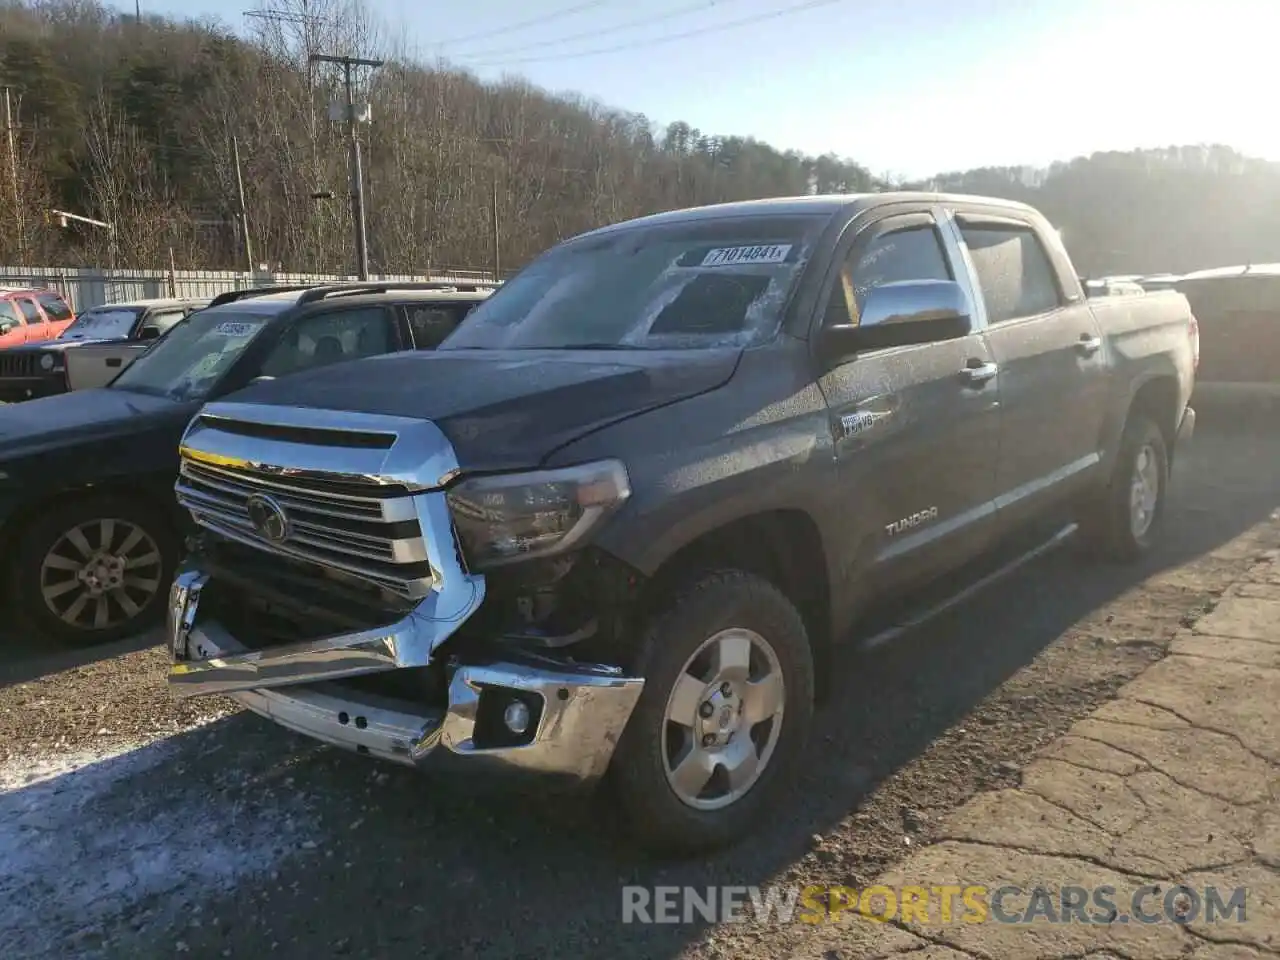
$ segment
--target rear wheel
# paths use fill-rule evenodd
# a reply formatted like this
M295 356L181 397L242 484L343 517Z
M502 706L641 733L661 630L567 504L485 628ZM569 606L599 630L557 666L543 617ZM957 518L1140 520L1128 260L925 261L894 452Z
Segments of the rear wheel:
M614 756L611 774L631 832L646 846L658 852L684 854L720 847L741 837L776 800L789 783L807 738L813 707L813 666L807 633L796 608L769 582L743 572L720 572L707 575L665 607L647 632L638 667L647 682Z
M1148 552L1156 542L1163 520L1169 473L1168 454L1163 435L1155 424L1140 414L1131 415L1125 427L1110 481L1081 514L1081 527L1087 541L1097 554L1120 561L1134 560Z
M84 644L110 641L148 627L162 617L165 598L177 558L178 540L160 511L123 497L97 496L62 502L32 523L21 538L13 571L17 605L33 628L60 641Z

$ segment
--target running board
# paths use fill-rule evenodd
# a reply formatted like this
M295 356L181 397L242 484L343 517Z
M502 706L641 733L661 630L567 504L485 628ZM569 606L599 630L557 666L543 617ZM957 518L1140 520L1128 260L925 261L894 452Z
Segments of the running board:
M956 593L923 611L872 635L857 645L864 650L870 650L881 646L924 624L944 612L962 603L1016 571L1028 563L1057 548L1077 531L1079 525L1071 522L1046 541L1008 562Z

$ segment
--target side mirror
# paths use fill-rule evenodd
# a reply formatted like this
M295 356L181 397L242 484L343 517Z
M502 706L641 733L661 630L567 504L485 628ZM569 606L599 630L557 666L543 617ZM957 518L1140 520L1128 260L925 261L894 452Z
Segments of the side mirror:
M139 333L138 340L143 341L155 340L160 337L161 331L156 327L152 326L150 327L144 327Z
M821 352L828 366L835 366L864 351L958 339L972 333L972 323L967 298L962 287L954 281L920 280L890 283L871 288L864 297L859 325L842 324L825 327L821 334Z

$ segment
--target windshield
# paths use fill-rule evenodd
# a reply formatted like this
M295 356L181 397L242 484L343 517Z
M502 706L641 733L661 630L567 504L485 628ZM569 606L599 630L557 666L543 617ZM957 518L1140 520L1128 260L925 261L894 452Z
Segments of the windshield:
M115 388L185 400L202 398L208 393L275 314L221 309L194 313L185 322L174 327L121 373L109 386Z
M135 308L124 308L107 305L92 308L79 315L62 333L58 339L126 339L142 310Z
M438 349L681 349L748 345L770 338L779 328L783 307L828 217L775 215L716 219L627 229L595 238L587 237L550 250L481 303Z

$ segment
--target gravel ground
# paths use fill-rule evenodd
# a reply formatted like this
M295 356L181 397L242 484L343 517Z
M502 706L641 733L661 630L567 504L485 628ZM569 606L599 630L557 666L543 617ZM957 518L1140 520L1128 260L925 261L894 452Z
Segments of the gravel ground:
M141 641L81 656L9 641L0 672L0 932L6 956L422 956L671 958L787 956L804 946L800 927L621 926L621 885L864 883L931 835L932 824L975 792L1010 784L1024 759L1162 655L1174 630L1205 612L1250 557L1220 546L1269 515L1280 499L1280 434L1202 419L1201 433L1177 468L1165 545L1139 569L1094 568L1064 548L889 647L842 658L837 699L819 717L805 777L782 816L755 839L709 860L674 865L649 862L625 844L602 800L505 793L487 784L433 779L313 745L217 700L173 702L163 686L164 656Z

